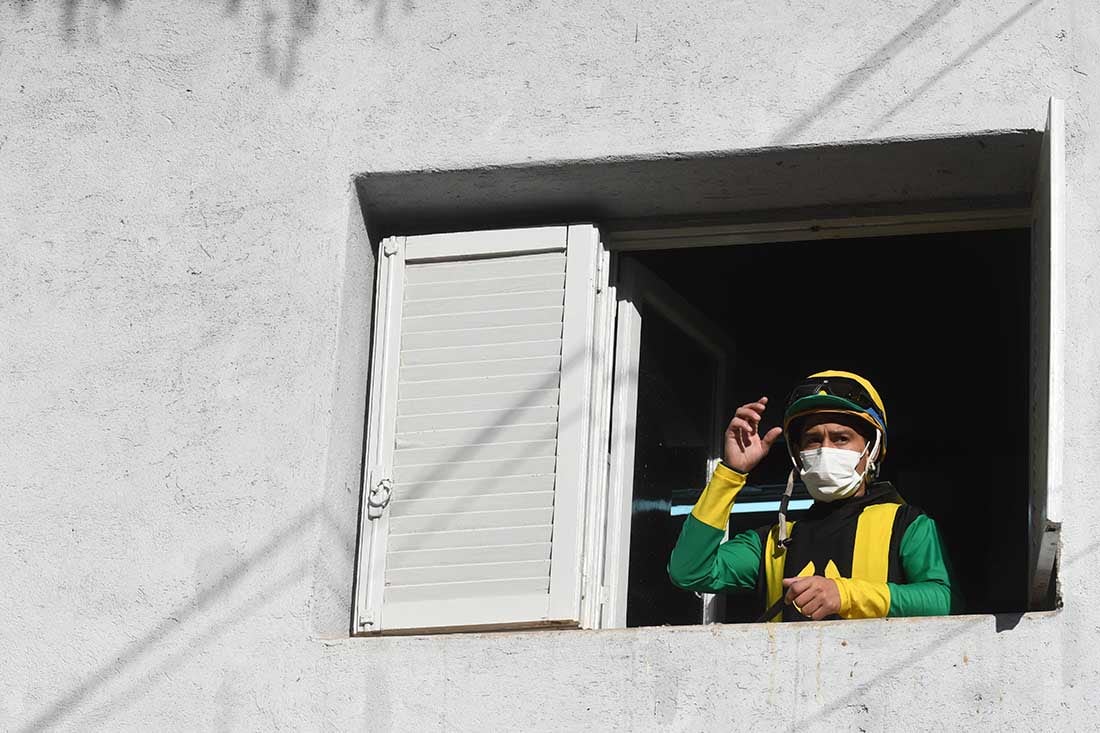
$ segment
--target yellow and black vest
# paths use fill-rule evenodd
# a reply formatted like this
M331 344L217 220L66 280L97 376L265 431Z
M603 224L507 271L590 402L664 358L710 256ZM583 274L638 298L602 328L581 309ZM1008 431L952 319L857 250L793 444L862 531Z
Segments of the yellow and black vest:
M875 582L907 583L900 559L900 543L910 523L924 512L905 503L889 482L875 482L863 496L832 503L816 502L802 519L788 523L789 542L785 550L778 546L776 525L758 529L763 549L761 571L758 576L758 592L762 598L762 608L770 608L783 595L782 578L811 575L860 579ZM802 621L807 620L791 606L784 606L782 621Z

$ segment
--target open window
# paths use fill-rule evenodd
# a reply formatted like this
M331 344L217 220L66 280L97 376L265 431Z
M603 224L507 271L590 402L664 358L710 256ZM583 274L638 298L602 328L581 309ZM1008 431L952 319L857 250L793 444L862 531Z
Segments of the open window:
M1058 605L1055 578L1060 520L1062 380L1063 181L1062 105L1053 100L1036 171L1031 209L753 224L620 229L607 237L617 257L622 299L643 299L628 274L639 267L662 274L659 289L687 301L700 323L716 324L724 339L741 346L735 366L725 375L732 396L725 410L764 394L771 396L771 425L778 424L786 391L807 374L824 369L850 369L870 376L886 399L892 442L882 478L894 481L904 497L936 518L948 545L968 611L979 613L1048 609ZM789 463L781 443L753 473L730 518L730 533L772 524ZM725 609L706 619L744 621L755 619L754 600L730 595ZM635 408L637 423L676 419L642 396ZM645 497L653 491L624 472L610 490ZM809 506L803 491L796 490L792 519ZM667 507L668 523L690 506L690 501ZM629 605L610 620L633 625ZM658 623L689 623L682 614L670 614ZM619 589L618 598L637 597L638 589ZM612 557L621 541L611 534L608 552ZM668 592L664 587L650 591L655 598ZM678 591L687 603L694 594Z
M845 215L802 206L753 216L733 209L687 220L669 215L678 200L650 202L649 216L616 203L627 177L608 172L606 208L620 212L591 224L502 230L501 225L531 219L529 201L494 219L500 197L523 195L523 180L498 187L482 176L468 196L486 211L461 222L467 232L389 237L381 241L377 268L367 437L353 627L356 634L546 626L600 627L752 620L748 599L706 599L672 588L664 571L668 548L719 456L721 429L736 404L768 393L777 414L792 383L822 368L849 368L871 376L887 401L892 445L883 470L907 499L929 512L944 531L971 613L1055 607L1062 453L1062 391L1064 184L1062 106L1054 100L1040 148L995 137L981 144L981 155L1021 156L1011 169L1029 166L1031 202L978 195L1005 176L975 174L970 190L953 178L930 180L924 196L953 184L973 206L910 202L903 207L851 207ZM734 532L771 523L789 466L780 444L744 488L729 525ZM837 189L856 198L854 181L903 168L859 161L869 151L835 149L798 163L833 166ZM947 140L926 142L902 163L920 173L936 155L978 155L973 148ZM442 230L427 213L386 231ZM769 161L755 170L761 176L811 176ZM697 200L721 199L729 185L723 180L711 197L703 180ZM405 190L400 206L422 213L412 203L423 187ZM629 204L640 207L653 192L642 186ZM809 503L796 491L795 515Z

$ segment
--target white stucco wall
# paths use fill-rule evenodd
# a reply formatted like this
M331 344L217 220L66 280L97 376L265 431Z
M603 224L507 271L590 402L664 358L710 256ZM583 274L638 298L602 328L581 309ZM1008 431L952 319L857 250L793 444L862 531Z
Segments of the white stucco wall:
M400 0L229 0L202 3L3 0L0 5L0 579L0 728L265 729L744 729L755 723L799 729L1092 728L1098 711L1100 601L1093 468L1100 459L1100 333L1095 296L1100 244L1100 15L1094 0L954 0L755 3L733 0L484 3ZM360 237L348 179L357 173L738 148L1041 127L1049 95L1067 99L1069 200L1067 291L1067 453L1062 578L1066 608L997 632L993 617L740 627L468 635L428 638L322 639L340 619L326 610L348 589L326 574L340 563L325 558L354 542L354 519L327 512L333 494L355 492L332 432L339 401L337 323L368 263L347 261L348 241Z

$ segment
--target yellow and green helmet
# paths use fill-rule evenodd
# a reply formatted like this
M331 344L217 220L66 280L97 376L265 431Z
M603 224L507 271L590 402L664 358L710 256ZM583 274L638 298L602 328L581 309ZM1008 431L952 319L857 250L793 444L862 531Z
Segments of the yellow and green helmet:
M878 392L868 379L852 372L832 370L827 370L810 375L792 390L788 398L783 420L783 431L793 456L793 446L796 441L790 432L792 425L797 429L797 420L812 413L827 412L849 415L866 422L880 433L878 455L879 462L884 457L886 449L887 419L884 404Z

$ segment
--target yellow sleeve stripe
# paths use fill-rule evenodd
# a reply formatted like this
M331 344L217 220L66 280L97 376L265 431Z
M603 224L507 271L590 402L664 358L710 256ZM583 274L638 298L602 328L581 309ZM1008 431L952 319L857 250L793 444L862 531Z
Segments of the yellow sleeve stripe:
M889 587L886 582L874 582L856 579L834 578L841 598L841 604L839 614L844 619L882 618L886 617L890 606L890 594Z
M692 515L701 522L716 529L725 530L727 526L730 512L737 494L745 485L748 476L737 472L723 465L719 464L692 510Z

